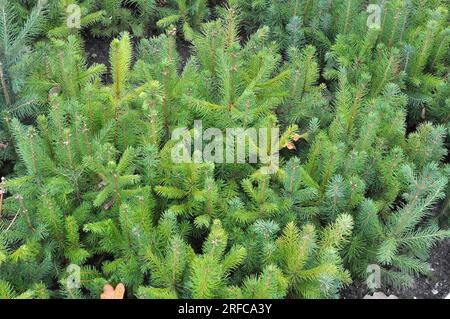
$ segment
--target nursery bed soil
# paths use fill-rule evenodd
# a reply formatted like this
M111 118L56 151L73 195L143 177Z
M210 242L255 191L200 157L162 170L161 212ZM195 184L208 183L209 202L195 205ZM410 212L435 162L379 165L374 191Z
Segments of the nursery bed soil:
M182 37L178 35L176 43L176 48L180 58L180 63L178 67L178 71L181 73L183 71L184 67L186 64L191 55L191 47L190 43L181 38Z
M102 78L103 82L107 84L112 83L112 79L110 71L109 52L110 48L110 44L114 37L107 38L105 37L93 37L89 32L85 32L82 34L84 41L84 46L87 58L88 65L91 65L95 63L100 64L104 64L107 69ZM131 64L133 65L135 63L137 56L136 52L138 44L140 40L139 38L135 38L131 38L131 42L133 46L133 51Z
M113 38L99 38L91 36L88 32L84 33L83 32L84 46L87 58L88 65L91 65L95 63L99 64L103 64L106 66L107 70L103 76L102 80L106 83L111 83L112 79L109 71L110 67L109 58L109 54L110 44Z
M87 32L83 33L84 44L88 65L91 65L95 63L100 64L104 64L108 70L103 75L102 79L104 83L112 83L112 78L111 78L109 57L110 43L115 38L104 38L94 37ZM187 61L191 55L191 44L180 37L177 37L176 46L177 51L180 57L180 64L177 71L182 72ZM133 49L132 66L137 58L137 50L140 39L138 38L132 38Z
M437 244L431 251L429 264L430 262L431 272L429 276L422 276L416 279L413 288L400 289L389 288L382 292L388 296L392 294L401 299L444 299L450 292L450 239L447 239ZM341 298L348 299L362 299L369 291L364 282L355 282L341 292Z

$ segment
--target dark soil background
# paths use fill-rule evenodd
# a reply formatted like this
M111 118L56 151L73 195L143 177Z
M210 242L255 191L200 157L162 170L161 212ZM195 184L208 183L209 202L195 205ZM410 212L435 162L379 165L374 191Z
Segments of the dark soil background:
M109 54L110 44L113 38L97 38L92 36L87 32L82 34L84 41L84 46L88 63L90 65L95 64L93 63L100 64L104 64L107 68L108 72L104 73L102 80L106 83L111 83L112 81L111 75L109 71L110 71Z
M102 38L94 37L88 32L84 32L82 35L84 42L84 46L86 53L88 64L91 65L95 63L100 64L104 64L107 68L107 72L103 74L102 79L104 83L112 83L112 77L111 79L109 56L110 44L113 38L104 37ZM133 37L131 39L133 46L133 50L132 65L136 60L136 53L137 49L140 39Z
M91 65L95 63L100 64L104 64L107 68L108 71L103 75L102 79L104 83L112 83L112 80L110 72L109 51L111 42L114 38L102 38L94 37L88 32L83 32L84 47L86 52L88 64ZM191 45L183 39L179 33L177 33L176 48L180 57L180 64L178 67L178 72L182 71L187 61L191 55ZM132 37L133 49L133 54L132 65L136 60L137 56L136 55L140 39L139 38Z
M388 296L392 294L402 299L444 299L450 292L450 238L439 243L431 250L429 262L431 271L429 276L422 276L416 279L413 287L401 289L388 288L382 292ZM109 49L112 38L99 38L93 37L88 33L83 34L85 48L89 64L96 63L102 63L109 69L104 75L102 80L106 83L111 83L112 81L109 71L110 67L109 60ZM341 298L348 299L360 299L370 292L365 283L360 281L356 281L341 291ZM180 58L179 72L181 72L191 54L191 46L179 36L177 36L177 48ZM133 58L133 64L136 59L136 50L140 39L133 38L134 51ZM442 209L436 209L436 213L442 215ZM450 153L446 162L449 162ZM443 226L448 228L448 225Z
M178 67L178 72L182 72L182 71L188 60L191 55L191 47L190 43L186 41L181 37L179 33L177 33L176 47L180 58L180 64Z

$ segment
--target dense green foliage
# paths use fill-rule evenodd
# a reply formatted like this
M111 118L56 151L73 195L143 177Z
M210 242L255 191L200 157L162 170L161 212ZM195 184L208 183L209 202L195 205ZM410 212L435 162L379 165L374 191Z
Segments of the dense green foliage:
M221 7L202 1L58 1L50 2L0 0L1 117L0 162L12 162L14 167L0 184L0 298L98 298L105 283L125 284L127 298L339 298L339 290L355 280L365 280L367 265L380 265L382 285L411 286L416 276L429 274L427 259L431 246L450 235L450 231L437 222L447 215L450 167L445 162L450 111L448 78L449 47L446 1L381 1L381 28L368 28L365 0L324 1L232 1ZM268 176L260 163L175 163L170 155L175 142L169 138L176 128L193 128L196 119L202 119L203 128L280 128L280 168ZM118 36L110 42L109 67L87 63L80 31L103 36ZM76 2L82 9L81 29L66 28L67 6ZM175 47L180 36L191 43L191 56L184 62ZM73 264L81 268L79 285L70 285ZM158 36L144 37L154 25L163 31ZM266 146L258 150L269 156L275 151ZM102 82L102 75L110 72L112 83ZM444 212L434 209L445 198ZM133 51L133 36L142 39Z

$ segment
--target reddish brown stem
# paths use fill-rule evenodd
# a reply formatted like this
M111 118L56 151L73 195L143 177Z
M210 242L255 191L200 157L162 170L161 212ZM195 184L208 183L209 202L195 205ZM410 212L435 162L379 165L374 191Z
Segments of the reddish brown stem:
M350 132L350 129L351 131L353 125L354 119L356 116L356 112L358 104L361 98L362 93L365 87L365 83L362 83L357 93L353 104L351 109L350 116L347 127L347 136Z
M176 28L173 28L169 33L169 62L172 62L173 58L173 47L174 37L176 33Z
M400 15L400 9L397 9L396 14L394 20L394 24L392 29L391 36L388 43L388 48L391 48L392 43L394 38L397 27L398 22Z
M115 188L116 197L118 204L119 208L121 206L122 202L120 194L119 189L117 178L117 174L115 172L113 175L114 186Z
M88 133L87 135L88 129L85 123L83 125L83 132L85 143L86 149L88 154L92 153L91 152L91 148L88 135Z
M214 31L211 34L211 60L212 72L214 75L215 71L215 37L216 35Z
M168 73L167 72L166 67L164 67L163 76L163 103L164 121L164 125L167 130L169 126L168 123L168 116L167 97L167 77Z
M0 196L0 220L2 216L2 210L3 200L5 192L5 179L3 176L1 179Z

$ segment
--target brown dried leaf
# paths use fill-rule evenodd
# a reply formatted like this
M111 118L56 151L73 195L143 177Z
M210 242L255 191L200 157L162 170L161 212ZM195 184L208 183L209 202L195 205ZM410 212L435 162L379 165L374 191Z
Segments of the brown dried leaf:
M114 203L114 197L111 197L110 200L103 205L103 209L105 210L109 210L112 206Z
M294 134L292 139L294 140L292 141L298 141L301 137L302 139L302 136L296 133L297 134Z
M290 150L296 150L296 148L295 144L291 142L287 142L286 145L286 147Z
M110 285L109 284L105 284L104 287L103 292L100 297L102 299L123 299L125 291L125 287L124 287L123 283L119 283L116 287L115 289Z

